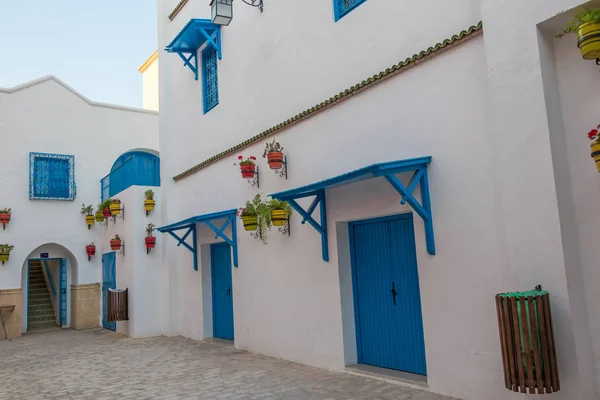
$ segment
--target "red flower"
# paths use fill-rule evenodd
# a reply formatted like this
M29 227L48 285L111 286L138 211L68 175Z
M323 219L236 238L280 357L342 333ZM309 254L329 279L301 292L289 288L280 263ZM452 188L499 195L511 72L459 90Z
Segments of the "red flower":
M242 154L241 156L240 154L238 157L238 160L242 160L243 158Z
M588 138L591 140L595 139L598 135L598 130L596 129L592 129L588 134Z
M252 156L250 156L249 159L252 160L256 160L256 157Z

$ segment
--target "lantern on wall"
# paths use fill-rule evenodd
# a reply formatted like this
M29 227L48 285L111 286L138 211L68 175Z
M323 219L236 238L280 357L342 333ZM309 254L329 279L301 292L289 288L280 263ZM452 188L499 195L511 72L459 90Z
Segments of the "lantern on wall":
M233 17L233 0L211 0L212 18L212 22L215 24L227 26L229 25Z

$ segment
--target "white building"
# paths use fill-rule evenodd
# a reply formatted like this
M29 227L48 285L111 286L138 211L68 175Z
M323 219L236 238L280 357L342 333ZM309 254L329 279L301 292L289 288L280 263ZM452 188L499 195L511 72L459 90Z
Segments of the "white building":
M56 77L50 76L0 91L0 138L3 150L0 165L1 172L0 209L12 208L11 222L0 230L0 243L15 246L8 261L0 266L0 305L15 305L15 310L7 321L8 337L20 336L22 332L57 325L79 329L86 329L101 326L101 289L116 286L115 279L103 279L102 258L120 273L116 278L137 273L133 266L152 264L152 258L146 256L144 241L146 223L157 220L152 213L147 219L144 209L144 190L161 183L158 168L158 116L157 112L90 101ZM96 206L102 197L117 195L121 199L123 211L119 218L88 227L81 212L82 204ZM108 242L116 232L122 236L127 252L123 255L112 253ZM88 261L86 245L94 242L97 254ZM130 287L130 295L135 301L135 288L124 278L119 283ZM134 324L123 326L133 337L136 333ZM136 304L130 304L130 314L136 315Z
M213 337L234 339L236 348L338 371L359 363L412 372L412 378L432 391L466 399L516 399L504 386L494 295L500 292L529 290L539 284L551 294L561 387L555 399L599 399L600 320L595 307L599 291L598 253L600 188L585 132L597 125L596 64L581 59L573 37L556 40L554 35L583 3L579 0L520 1L464 0L407 3L396 0L265 2L263 13L236 0L233 20L229 26L213 26L207 2L160 0L158 20L160 53L160 123L163 231L179 236L177 241L162 235L165 288L164 318L156 321L167 335L181 335L198 340ZM315 212L304 226L298 211L291 216L291 237L272 230L265 246L228 218L259 191L286 200L298 198L298 208ZM284 146L288 163L287 180L273 173L260 157L267 141L276 140ZM247 184L234 164L240 154L259 157L260 188ZM361 171L378 178L357 181ZM314 206L302 195L318 195ZM419 179L409 184L413 170ZM223 243L234 244L231 254Z

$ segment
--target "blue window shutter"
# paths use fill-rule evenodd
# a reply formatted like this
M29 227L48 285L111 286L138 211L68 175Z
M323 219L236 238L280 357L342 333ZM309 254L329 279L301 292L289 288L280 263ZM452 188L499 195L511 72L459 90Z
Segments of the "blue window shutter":
M362 4L368 0L334 0L334 9L335 21L337 21L343 17L355 8Z
M74 200L76 195L76 191L74 171L75 167L74 162L74 156L68 155L34 153L30 153L30 200Z
M207 46L202 52L202 72L203 86L204 108L204 113L206 113L219 104L218 85L217 60L217 51L211 46Z

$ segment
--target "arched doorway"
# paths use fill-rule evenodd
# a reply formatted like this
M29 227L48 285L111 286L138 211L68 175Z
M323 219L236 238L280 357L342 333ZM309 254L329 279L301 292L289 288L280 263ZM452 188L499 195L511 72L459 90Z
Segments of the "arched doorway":
M74 255L65 247L56 243L46 243L34 249L24 261L22 269L22 332L47 329L55 327L70 327L71 323L70 285L78 283L77 261Z

